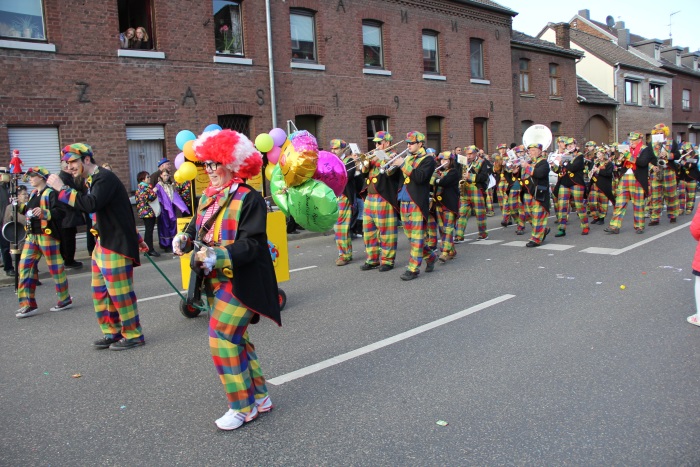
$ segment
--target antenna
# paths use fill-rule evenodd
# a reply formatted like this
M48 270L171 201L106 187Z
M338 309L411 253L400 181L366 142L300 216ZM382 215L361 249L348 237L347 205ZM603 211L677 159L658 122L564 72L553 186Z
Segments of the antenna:
M672 36L672 16L676 14L682 12L679 10L669 15L669 38L673 37Z

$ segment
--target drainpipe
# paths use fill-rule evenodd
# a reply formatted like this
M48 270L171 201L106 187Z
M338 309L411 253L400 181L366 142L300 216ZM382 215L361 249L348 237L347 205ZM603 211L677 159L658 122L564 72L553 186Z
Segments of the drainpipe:
M267 33L268 53L268 62L271 98L270 96L272 123L272 128L277 128L277 117L275 83L274 72L272 40L271 23L271 17L270 0L266 0L265 4L266 12Z
M614 98L618 103L615 110L614 126L614 130L615 136L614 141L619 142L619 109L620 105L618 97L618 74L620 69L620 65L618 61L615 66L614 79Z

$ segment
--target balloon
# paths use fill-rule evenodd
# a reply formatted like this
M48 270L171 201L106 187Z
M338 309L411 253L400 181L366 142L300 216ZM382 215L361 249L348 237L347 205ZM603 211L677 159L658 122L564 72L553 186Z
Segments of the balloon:
M272 178L272 173L275 166L276 165L270 164L268 164L265 169L265 177L267 180L271 180Z
M193 146L194 141L192 140L186 142L183 148L183 152L185 157L188 161L197 161L197 158L194 150L192 146Z
M273 165L270 179L270 190L275 203L286 216L289 215L287 187L284 181L284 178L281 172L279 165Z
M196 140L196 135L192 131L188 130L181 130L176 136L176 143L179 149L183 150L184 146L187 141Z
M299 130L290 134L289 139L292 143L295 149L300 152L303 151L318 151L318 146L316 138L306 130Z
M313 178L322 182L332 189L336 196L341 196L347 183L347 171L343 162L333 153L326 151L318 151L318 157L317 168Z
M267 152L274 147L274 142L272 138L269 134L265 133L261 133L256 137L255 142L255 147L261 152Z
M287 186L291 187L299 185L312 178L316 171L318 156L316 152L309 151L301 152L297 152L291 143L287 140L282 149L282 154L279 160L279 164Z
M281 148L276 146L271 149L271 150L267 152L267 156L268 162L272 164L276 164L278 162L281 152Z
M281 147L284 143L287 138L286 132L283 129L279 128L273 128L269 133L273 140L274 145L277 147Z
M192 162L186 161L181 166L177 171L181 173L181 177L186 181L193 180L197 175L197 168Z
M174 180L179 184L184 183L185 180L183 179L182 174L180 171L181 170L176 170L174 174L173 175Z
M203 132L205 132L217 130L222 130L222 127L217 124L210 124L204 128Z
M339 211L337 198L333 192L328 186L321 182L316 180L309 180L302 184L288 189L289 213L299 225L310 231L319 232L325 232L331 229L337 221Z
M176 170L179 169L183 162L185 162L185 156L183 152L181 152L175 157L174 164Z

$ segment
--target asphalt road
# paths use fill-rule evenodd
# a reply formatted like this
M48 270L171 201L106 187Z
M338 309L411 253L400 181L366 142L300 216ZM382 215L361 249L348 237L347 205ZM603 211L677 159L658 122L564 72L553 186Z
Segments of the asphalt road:
M45 313L19 321L13 316L18 305L11 286L0 289L3 311L0 317L0 465L520 465L699 465L700 370L696 360L700 349L700 330L684 321L694 310L693 279L690 264L696 244L686 229L691 217L681 216L678 224L647 228L645 235L634 235L629 214L619 236L606 235L598 225L585 237L573 221L565 238L548 237L547 248L522 248L513 228L501 229L497 217L489 219L490 240L476 242L474 218L469 221L470 242L457 246L458 257L409 283L398 279L407 262L407 243L402 233L395 271L359 271L364 256L360 239L354 240L355 261L343 268L333 265L337 254L332 236L290 236L291 281L281 284L288 297L281 329L267 320L250 329L276 409L233 432L218 432L213 422L227 410L225 396L208 354L206 315L187 320L178 311L179 298L148 261L135 270L135 284L147 346L123 352L94 350L90 343L100 335L90 300L88 271L72 271L68 279L76 307L63 312L48 313L55 300L51 279L45 277L36 297ZM179 280L179 261L162 256L157 263L172 280Z

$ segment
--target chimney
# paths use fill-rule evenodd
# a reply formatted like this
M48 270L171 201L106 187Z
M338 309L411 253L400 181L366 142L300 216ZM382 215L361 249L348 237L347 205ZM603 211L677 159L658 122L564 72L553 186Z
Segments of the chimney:
M570 49L570 25L565 22L553 24L553 28L555 32L556 40L556 45L566 49Z
M616 29L624 29L625 27L625 22L623 21L616 21L614 27Z
M590 20L590 11L587 9L583 9L578 11L578 15L586 19L586 20Z
M616 26L618 38L618 45L623 48L627 50L629 46L630 36L629 29L624 29L624 22L617 22ZM622 28L617 27L621 24Z

